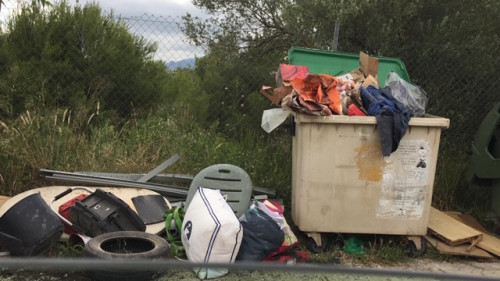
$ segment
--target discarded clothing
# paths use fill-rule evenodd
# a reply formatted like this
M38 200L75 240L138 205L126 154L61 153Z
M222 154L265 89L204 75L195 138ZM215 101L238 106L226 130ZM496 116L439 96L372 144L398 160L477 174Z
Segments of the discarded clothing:
M296 112L319 116L327 116L332 115L330 108L326 105L324 105L312 100L306 100L301 96L294 90L293 90L290 95L285 96L282 101L282 106Z
M369 86L365 88L361 85L360 90L364 108L367 110L368 114L376 117L378 130L381 141L383 156L388 156L398 148L400 141L405 134L411 117L411 112L393 97L389 87L384 87L383 89L379 89L373 86Z

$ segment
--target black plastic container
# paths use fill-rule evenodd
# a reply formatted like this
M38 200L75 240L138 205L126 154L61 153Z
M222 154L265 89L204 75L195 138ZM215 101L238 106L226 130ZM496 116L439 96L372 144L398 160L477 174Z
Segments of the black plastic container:
M12 206L0 219L0 245L9 250L12 256L36 256L46 253L59 239L63 232L63 225L61 221L44 200L39 193L35 193L24 198Z
M93 237L105 233L119 231L145 231L146 227L141 218L122 200L111 193L104 191L100 189L96 189L96 191L83 199L75 203L69 210L69 216L74 226L86 235Z

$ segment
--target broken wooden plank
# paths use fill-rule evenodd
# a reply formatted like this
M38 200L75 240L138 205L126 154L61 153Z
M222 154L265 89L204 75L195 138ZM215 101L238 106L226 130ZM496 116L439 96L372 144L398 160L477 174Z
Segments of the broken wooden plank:
M500 257L500 239L496 238L493 234L490 233L475 220L471 215L459 214L453 214L452 217L471 227L476 229L479 231L483 232L483 236L481 240L475 245L478 247L489 252L495 256Z
M440 254L456 255L465 256L480 257L478 258L492 259L495 257L491 255L486 251L473 246L471 248L470 245L466 244L454 246L447 245L447 244L429 235L426 235L425 238L427 240L428 244L435 248ZM467 249L470 247L470 250Z
M500 240L497 238L493 236L488 234L484 234L482 240L477 243L476 246L487 251L493 254L498 257L500 257Z
M481 241L484 234L482 235L476 239L472 241L470 245L467 247L467 251L469 251L474 247Z
M430 217L428 227L432 234L438 237L447 244L451 246L454 246L477 240L482 238L483 233L467 225L440 211L433 207L431 207Z

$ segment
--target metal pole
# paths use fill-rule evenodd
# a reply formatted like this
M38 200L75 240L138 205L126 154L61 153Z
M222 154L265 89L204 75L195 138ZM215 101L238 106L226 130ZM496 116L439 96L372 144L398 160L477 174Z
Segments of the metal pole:
M334 33L333 44L333 51L337 51L338 49L338 40L340 24L337 20L335 23Z

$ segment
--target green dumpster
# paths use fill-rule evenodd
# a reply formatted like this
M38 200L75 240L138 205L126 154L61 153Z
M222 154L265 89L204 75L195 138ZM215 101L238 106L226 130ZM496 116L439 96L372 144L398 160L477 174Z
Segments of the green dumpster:
M466 182L471 187L492 187L492 208L496 215L500 217L500 102L498 102L490 111L482 121L472 144L472 153L466 169L465 176Z
M308 66L310 73L315 74L329 74L335 76L340 76L358 68L359 66L359 54L340 52L299 47L291 47L288 52L288 60L290 64L297 65L303 65ZM398 74L398 76L410 83L410 79L403 61L397 58L374 56L379 60L378 77L378 81L381 86L384 86L388 74L392 71Z

